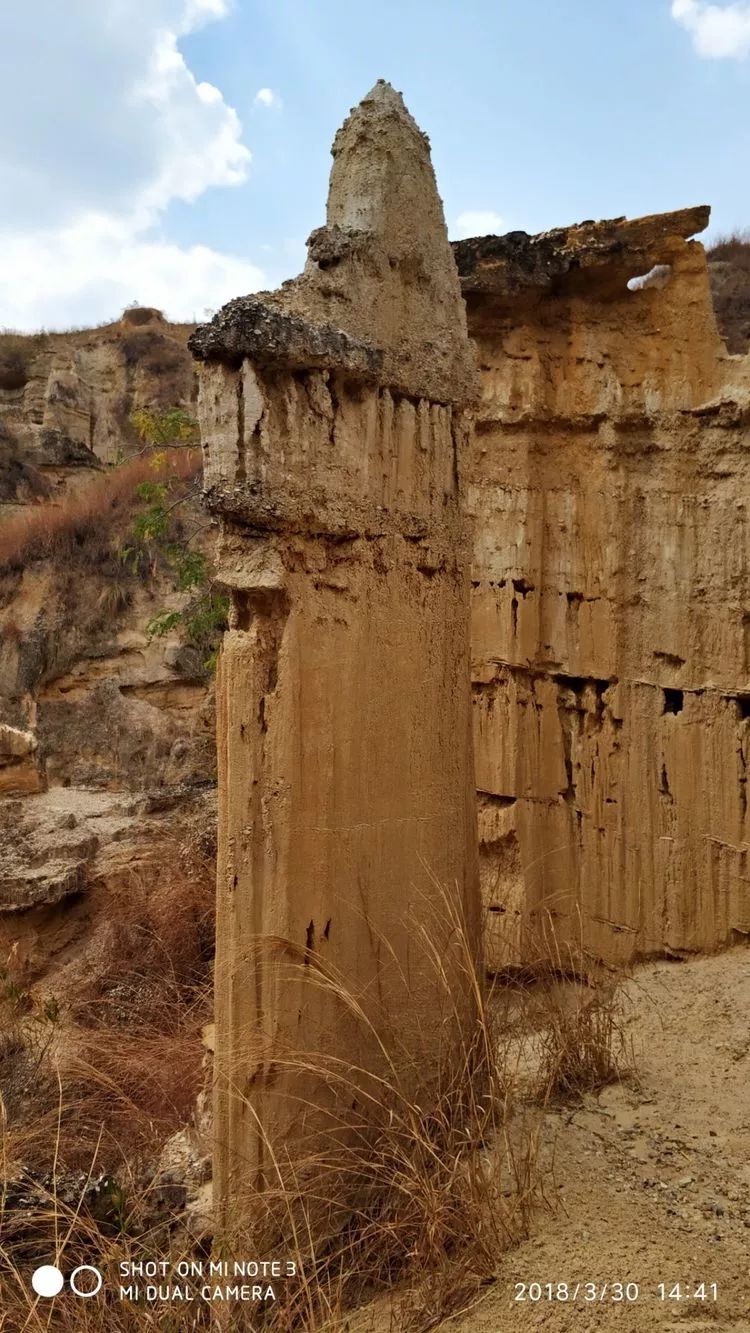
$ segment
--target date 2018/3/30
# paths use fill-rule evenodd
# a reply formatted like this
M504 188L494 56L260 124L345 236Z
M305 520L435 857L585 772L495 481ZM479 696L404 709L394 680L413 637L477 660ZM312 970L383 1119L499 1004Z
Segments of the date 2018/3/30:
M631 1303L649 1297L664 1301L683 1301L690 1300L714 1303L718 1300L718 1284L714 1282L660 1282L653 1288L645 1288L636 1282L600 1282L590 1281L568 1282L515 1282L514 1302L593 1302Z

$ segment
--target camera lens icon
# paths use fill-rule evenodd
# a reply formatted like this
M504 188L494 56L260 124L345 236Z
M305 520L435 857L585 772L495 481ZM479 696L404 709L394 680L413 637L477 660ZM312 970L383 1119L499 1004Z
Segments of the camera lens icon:
M100 1270L92 1265L80 1265L72 1271L68 1280L71 1290L76 1296L87 1299L96 1296L102 1288L103 1278ZM56 1265L42 1265L35 1270L31 1279L32 1288L37 1295L44 1298L51 1298L59 1294L65 1283L64 1275Z

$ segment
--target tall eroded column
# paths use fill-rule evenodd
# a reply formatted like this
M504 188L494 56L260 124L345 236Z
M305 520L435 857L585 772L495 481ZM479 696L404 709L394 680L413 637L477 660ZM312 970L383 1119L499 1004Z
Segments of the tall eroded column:
M216 1180L225 1218L273 1173L278 1154L299 1156L349 1109L341 1085L295 1066L294 1052L312 1052L377 1075L392 1063L415 1089L428 1085L472 1014L471 992L455 924L462 919L471 952L478 954L479 920L470 721L467 542L458 481L475 387L465 314L425 138L392 88L380 82L351 115L336 137L326 225L311 235L305 273L273 294L233 300L190 340L201 367L200 410L207 504L221 517L220 578L232 591L232 610L219 668L220 809L216 987Z

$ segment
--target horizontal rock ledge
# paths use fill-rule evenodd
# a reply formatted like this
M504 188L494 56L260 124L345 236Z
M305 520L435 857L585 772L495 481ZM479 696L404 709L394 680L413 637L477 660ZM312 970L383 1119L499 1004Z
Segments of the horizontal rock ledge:
M345 371L360 379L378 381L383 359L382 351L331 326L319 325L280 310L253 295L230 300L208 323L198 326L187 343L196 360L234 364L248 357L259 365L274 366L290 370L332 369Z
M453 242L453 251L464 293L481 292L511 295L527 288L543 288L568 275L599 266L613 266L635 276L660 262L667 262L675 245L705 230L710 220L710 206L700 206L629 220L623 217L595 222L586 222L533 235L518 230L499 236L479 237Z

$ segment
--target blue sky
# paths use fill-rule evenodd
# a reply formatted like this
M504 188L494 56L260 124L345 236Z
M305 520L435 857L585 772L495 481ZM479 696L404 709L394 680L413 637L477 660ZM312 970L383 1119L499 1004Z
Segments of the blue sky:
M128 299L161 305L173 316L200 317L236 292L276 283L300 269L308 232L323 221L331 140L343 117L380 76L393 82L429 138L451 235L509 229L539 230L588 218L648 213L704 202L714 205L712 233L750 226L750 3L714 4L696 0L392 0L100 0L29 0L22 10L0 17L0 94L8 99L2 122L15 130L0 150L0 326L57 326L115 317Z

